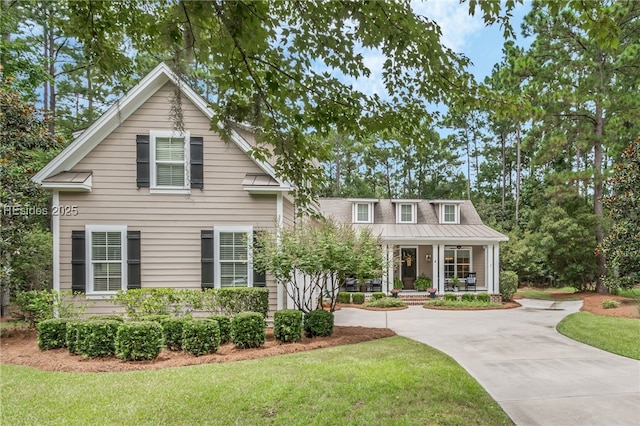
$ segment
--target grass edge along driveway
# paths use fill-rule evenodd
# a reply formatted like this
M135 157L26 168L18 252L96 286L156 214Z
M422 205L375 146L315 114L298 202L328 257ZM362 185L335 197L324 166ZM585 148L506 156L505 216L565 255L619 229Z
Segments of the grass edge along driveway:
M450 357L426 345L397 336L359 344L334 347L295 354L231 363L202 365L161 370L117 373L69 373L47 372L20 366L0 365L1 424L21 425L32 424L102 424L177 424L249 424L344 425L361 424L384 425L436 424L449 425L472 424L500 425L513 423L500 407L476 381Z

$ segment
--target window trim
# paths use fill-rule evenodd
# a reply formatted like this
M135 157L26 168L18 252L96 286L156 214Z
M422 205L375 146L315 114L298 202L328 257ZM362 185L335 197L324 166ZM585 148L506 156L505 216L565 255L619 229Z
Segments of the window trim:
M396 203L396 219L397 219L396 223L403 224L401 223L408 224L413 224L417 223L417 203ZM411 209L411 219L408 221L402 220L402 206L409 206Z
M127 225L85 225L85 243L86 273L86 279L85 294L89 297L93 296L98 297L115 295L118 291L95 291L93 277L94 267L92 245L92 234L95 232L120 232L121 236L121 286L120 290L126 290L128 287L128 279L127 274L128 270L127 257L128 250L127 243Z
M220 233L229 232L241 232L247 234L247 242L248 246L247 259L247 287L253 287L253 265L251 248L253 244L253 233L254 227L250 225L240 226L228 226L214 226L214 288L222 288L221 281L220 240L221 242Z
M354 201L352 209L352 215L353 223L369 223L369 224L373 223L373 202L362 202ZM367 205L367 220L364 221L358 220L358 205Z
M186 131L181 132L173 130L151 130L149 133L150 169L150 193L157 193L189 194L191 189L190 180L190 132ZM183 186L157 186L156 138L160 137L179 138L184 138L184 180Z
M460 222L460 210L458 205L456 204L444 203L445 204L441 204L440 213L441 213L440 218L440 223L443 224L459 224ZM454 209L454 219L455 220L451 221L446 220L446 206L452 206Z

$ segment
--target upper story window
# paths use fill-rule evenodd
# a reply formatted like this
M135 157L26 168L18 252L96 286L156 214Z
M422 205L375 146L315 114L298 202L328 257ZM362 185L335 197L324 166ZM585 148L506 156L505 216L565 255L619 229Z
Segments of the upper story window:
M441 223L455 224L459 223L459 212L457 204L443 204L441 207Z
M355 202L353 206L353 223L373 223L373 203L365 202Z
M150 131L150 138L151 166L151 189L179 190L178 191L184 190L188 191L190 187L189 168L189 132L161 131Z
M397 223L417 223L417 205L414 203L398 203L396 209Z

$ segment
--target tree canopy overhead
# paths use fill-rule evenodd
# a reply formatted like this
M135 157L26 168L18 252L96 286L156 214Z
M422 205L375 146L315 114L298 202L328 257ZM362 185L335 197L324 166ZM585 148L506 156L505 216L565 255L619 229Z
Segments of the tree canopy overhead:
M309 137L336 131L359 139L386 131L399 133L420 145L424 134L424 125L432 122L434 112L427 109L429 104L455 104L473 97L472 77L464 70L469 60L442 45L440 28L434 20L415 14L408 0L396 2L280 1L164 1L123 0L118 2L66 1L59 9L58 25L82 47L88 63L102 75L127 75L144 72L136 61L140 57L149 66L149 57L169 62L178 73L195 82L208 96L215 114L213 125L222 124L227 132L232 122L247 122L259 129L262 147L253 154L259 158L279 154L275 170L297 185L302 202L308 201L321 175L313 160L326 160L331 148ZM370 89L372 73L363 51L382 55L384 91L374 94ZM470 1L470 14L480 9L486 22L506 22L501 7L492 3ZM509 0L504 7L507 15L516 2Z

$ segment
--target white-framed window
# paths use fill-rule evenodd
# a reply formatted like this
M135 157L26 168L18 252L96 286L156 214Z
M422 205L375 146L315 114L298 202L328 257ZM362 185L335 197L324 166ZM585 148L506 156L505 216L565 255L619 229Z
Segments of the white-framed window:
M373 223L373 203L358 202L354 202L353 207L353 223Z
M416 223L417 209L417 205L414 203L398 203L397 206L396 215L397 219L397 223Z
M217 226L214 228L215 254L215 271L216 277L215 281L219 287L249 287L253 286L253 275L250 260L250 247L252 243L253 235L253 226Z
M190 188L189 163L190 153L189 146L189 132L165 131L150 131L151 177L151 189L169 192L189 192Z
M459 223L459 212L458 205L454 204L442 204L441 207L441 223L455 224Z
M88 295L113 295L119 290L127 290L127 227L123 225L86 225L85 229L86 235L87 271L86 290Z
M459 248L455 247L445 247L444 254L444 268L445 278L451 279L456 277L463 281L467 276L467 274L471 271L472 259L472 251L470 247L463 247Z

